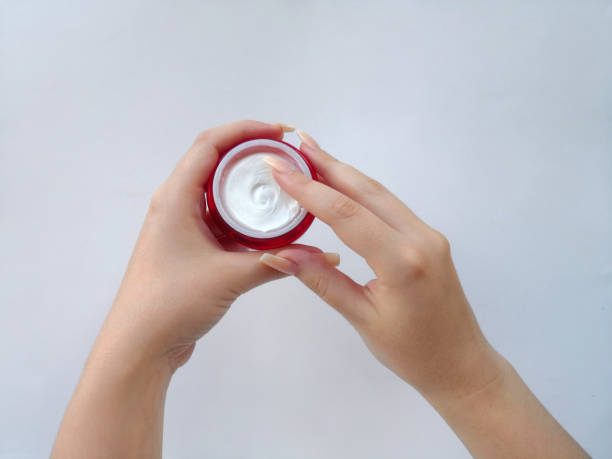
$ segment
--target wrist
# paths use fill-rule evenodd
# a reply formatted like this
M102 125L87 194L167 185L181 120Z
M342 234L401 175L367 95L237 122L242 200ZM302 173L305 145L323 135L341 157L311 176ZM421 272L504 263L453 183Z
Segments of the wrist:
M170 382L173 372L168 357L164 355L160 355L119 340L112 339L108 336L100 335L97 340L87 360L83 373L82 380L86 382L92 379L97 386L116 387L127 387L138 390L145 386L151 391L160 392L165 392Z
M438 412L451 412L468 409L472 409L489 404L493 398L501 395L504 391L518 376L514 369L506 359L502 356L487 342L483 348L473 354L460 366L454 379L456 381L453 387L447 387L443 390L433 391L422 391L423 395Z
M172 373L189 359L194 349L196 341L204 335L222 315L229 306L222 307L209 303L202 303L198 311L205 317L212 314L212 319L202 327L198 325L202 318L193 313L187 321L181 317L185 311L180 304L168 311L163 294L151 296L122 287L119 292L99 334L97 341L116 347L119 353L126 353L137 362L158 360L166 363L170 368Z
M491 349L495 353L489 362L490 368L481 372L488 377L479 381L480 386L473 386L473 390L448 396L433 397L428 400L454 431L474 457L521 457L546 458L573 457L580 458L589 456L557 422L529 389L513 366L500 355Z
M91 374L109 384L124 384L135 385L150 381L158 385L160 390L165 390L169 384L173 371L168 350L158 338L152 332L150 324L143 323L142 317L137 321L132 312L118 304L114 304L101 329L88 358L83 373L83 380Z
M172 373L166 358L148 356L140 352L130 352L123 340L118 340L103 331L98 338L89 356L79 382L66 411L56 441L52 457L65 457L75 450L97 454L103 450L108 457L155 457L154 452L160 450L161 435L165 397Z

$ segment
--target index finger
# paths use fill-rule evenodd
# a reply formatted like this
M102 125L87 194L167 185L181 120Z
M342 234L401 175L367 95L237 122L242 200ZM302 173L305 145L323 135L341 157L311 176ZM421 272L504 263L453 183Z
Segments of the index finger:
M397 249L401 241L400 234L369 210L357 202L336 190L322 183L313 180L288 166L284 162L273 157L268 157L267 161L274 170L274 177L281 187L307 210L330 226L342 241L359 254L363 256L378 276L385 276L395 271L393 260L397 258Z
M303 131L298 130L298 135L304 140L300 148L312 162L325 183L363 205L400 233L415 235L422 227L426 226L413 212L408 206L379 182L369 177L354 167L340 161L319 147L317 143L307 134Z

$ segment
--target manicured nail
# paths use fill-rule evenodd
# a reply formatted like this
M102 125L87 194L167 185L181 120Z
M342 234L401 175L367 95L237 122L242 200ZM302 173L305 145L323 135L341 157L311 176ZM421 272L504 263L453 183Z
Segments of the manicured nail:
M283 132L291 132L295 131L295 127L292 125L287 124L283 123L274 123L277 125L281 128Z
M267 164L277 172L281 174L285 174L289 172L294 171L287 162L279 158L272 156L265 156L263 159Z
M296 129L296 133L302 142L307 145L313 148L319 148L319 146L317 142L308 134L304 131L300 129Z
M287 259L274 255L268 253L264 253L259 259L260 262L280 272L290 275L294 275L297 271L297 265L291 261Z
M325 252L327 253L323 253L323 256L326 261L326 262L332 266L337 267L340 263L340 255L337 253L333 253Z

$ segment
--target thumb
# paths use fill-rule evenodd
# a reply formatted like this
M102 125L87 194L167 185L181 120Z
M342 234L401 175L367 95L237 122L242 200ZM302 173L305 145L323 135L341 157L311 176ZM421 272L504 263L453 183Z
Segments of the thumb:
M273 249L266 252L262 251L224 252L228 262L224 262L224 270L226 269L232 280L232 290L238 294L242 294L260 285L270 281L282 278L288 275L281 270L273 269L264 263L260 262L261 257L274 257L274 254L289 247L292 247L308 253L312 253L315 257L320 258L326 263L333 265L339 264L339 257L337 254L323 253L319 248L311 246L299 244L294 244L283 248Z
M275 255L265 254L260 258L260 262L280 272L293 275L326 302L334 308L353 324L363 321L366 314L373 309L368 305L369 301L364 287L336 268L334 264L330 264L324 257L319 254L299 248L290 247L278 251Z

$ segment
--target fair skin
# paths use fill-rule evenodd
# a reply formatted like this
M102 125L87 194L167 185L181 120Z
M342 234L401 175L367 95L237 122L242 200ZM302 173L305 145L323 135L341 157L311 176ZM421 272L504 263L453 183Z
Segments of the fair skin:
M530 457L571 458L588 456L537 400L510 364L492 348L481 331L453 267L448 240L420 220L400 200L375 181L324 152L311 137L301 131L302 149L320 173L320 183L270 160L277 183L319 219L330 226L342 241L365 259L377 277L365 285L358 284L336 268L338 256L313 247L295 244L267 253L247 251L221 237L202 209L203 190L220 154L240 142L257 138L282 140L284 125L242 121L202 132L154 196L124 278L116 298L95 343L60 426L52 454L52 458L109 457L161 457L164 401L173 373L190 358L196 342L217 323L238 296L263 283L292 274L343 315L356 330L377 359L423 395L453 429L474 457Z

